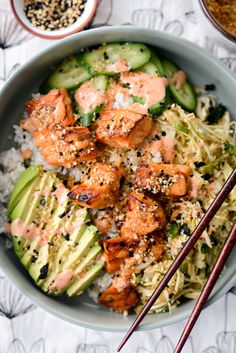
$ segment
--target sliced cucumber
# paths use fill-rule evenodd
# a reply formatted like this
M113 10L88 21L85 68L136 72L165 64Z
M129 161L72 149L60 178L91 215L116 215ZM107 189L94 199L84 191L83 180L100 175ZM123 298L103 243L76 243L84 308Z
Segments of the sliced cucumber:
M155 76L160 76L159 71L157 67L153 62L151 59L150 61L139 68L139 71L141 71L150 75Z
M190 83L186 80L182 88L181 89L177 89L175 85L169 85L169 90L172 97L174 101L180 105L185 109L190 112L195 110L196 104L196 97L193 89ZM164 58L162 62L165 75L168 79L171 79L177 71L179 71L178 67L172 62L169 60L165 59Z
M109 81L107 77L103 75L99 75L95 77L93 77L90 81L92 86L98 90L104 90L104 91L108 88L109 82Z
M139 43L126 43L122 44L118 43L112 43L101 46L86 53L84 57L84 61L87 65L90 71L91 71L95 74L112 75L118 73L111 70L110 66L120 60L124 60L127 62L128 70L136 69L141 66L148 62L151 56L151 52L147 46L143 44Z
M88 69L83 65L83 60L84 54L80 54L71 59L67 60L58 66L49 76L43 83L40 87L40 92L45 93L54 88L62 88L71 89L77 87L92 76Z
M96 120L99 115L99 113L103 106L103 104L100 104L87 113L86 114L82 108L83 107L78 106L78 110L81 118L80 119L81 124L85 126L89 126L93 123L92 122ZM108 77L103 75L99 75L97 76L92 78L88 81L92 87L93 87L98 91L104 91L108 88L109 82ZM83 89L83 88L84 87L80 88Z
M98 117L101 110L102 106L98 106L92 110L88 113L83 113L79 114L81 115L80 121L82 125L86 126L90 126Z
M153 116L158 116L162 114L164 110L165 111L167 109L169 102L168 94L166 94L166 96L159 102L158 102L152 106L149 110L149 113Z
M151 49L151 60L156 67L157 67L159 74L159 76L164 76L164 71L163 66L161 60L156 53L154 49Z

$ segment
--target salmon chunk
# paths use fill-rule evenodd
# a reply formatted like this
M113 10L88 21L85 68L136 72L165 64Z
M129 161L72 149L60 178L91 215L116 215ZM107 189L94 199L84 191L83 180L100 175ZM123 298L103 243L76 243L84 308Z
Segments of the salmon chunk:
M121 228L121 235L135 238L144 236L156 230L163 228L166 223L165 213L162 207L159 202L152 199L148 197L141 193L132 192L129 196L126 206L126 216L123 224Z
M66 89L57 89L49 91L49 93L38 98L27 102L25 108L26 112L30 115L28 118L21 120L20 125L23 129L27 130L32 133L36 132L35 131L50 127L50 126L54 127L58 125L65 127L69 126L74 125L75 121L73 113L71 107L71 100L68 95Z
M106 271L110 273L114 273L120 270L120 266L124 264L126 259L133 256L136 248L138 244L138 241L134 239L125 237L115 237L117 238L112 238L103 241L104 254Z
M74 186L68 195L72 200L85 207L102 209L110 206L114 205L115 201L119 194L120 188L120 179L124 176L125 172L123 168L119 168L115 166L111 166L105 163L95 163L91 168L89 174L84 178L83 182L79 185Z
M106 306L115 310L119 312L123 312L128 311L136 306L139 298L138 293L135 288L131 285L128 285L122 288L118 288L113 284L104 291L101 295L99 300L102 305Z
M140 188L151 192L155 194L162 193L168 196L179 197L186 195L187 192L188 178L191 172L191 168L187 165L171 164L156 164L148 164L140 165L136 172L135 181L135 186Z
M96 149L95 142L88 128L80 126L82 127L69 127L62 129L58 129L50 130L46 128L35 132L34 135L34 141L35 145L39 148L41 154L47 163L54 165L65 166L63 167L70 168L76 166L78 163L94 159L96 156Z
M133 149L141 145L146 137L148 136L151 131L153 125L152 120L149 116L140 114L126 110L120 109L109 109L111 110L106 110L101 113L101 117L99 118L96 132L97 140L107 145L125 150Z

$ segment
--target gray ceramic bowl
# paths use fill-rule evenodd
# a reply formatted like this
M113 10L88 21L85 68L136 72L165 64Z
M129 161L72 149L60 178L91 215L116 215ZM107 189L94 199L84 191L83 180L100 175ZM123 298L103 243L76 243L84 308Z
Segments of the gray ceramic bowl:
M86 31L61 41L35 57L17 71L4 86L2 93L0 108L0 150L6 150L9 146L8 136L12 131L12 125L19 121L25 101L29 98L32 92L37 90L38 85L47 74L51 66L80 49L104 42L117 41L132 41L143 42L154 46L162 53L174 60L182 68L186 71L192 82L203 86L207 83L214 83L217 88L217 94L230 111L235 112L235 103L236 81L231 72L221 63L208 53L199 47L182 39L152 30L130 27L113 27ZM12 252L5 248L4 239L0 236L0 266L11 281L35 303L49 312L63 319L75 324L99 330L110 331L126 331L134 319L134 315L124 317L93 303L91 299L86 295L71 299L65 298L52 298L42 293L32 282ZM187 317L194 305L194 301L188 301L173 310L172 314L166 313L148 315L140 326L139 330L151 329L172 324ZM236 251L230 259L224 272L218 281L213 294L207 305L211 304L230 289L236 281Z

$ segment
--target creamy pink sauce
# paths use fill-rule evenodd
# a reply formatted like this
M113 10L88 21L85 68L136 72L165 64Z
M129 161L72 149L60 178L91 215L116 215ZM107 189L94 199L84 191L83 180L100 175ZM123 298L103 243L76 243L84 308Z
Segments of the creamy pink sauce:
M170 136L165 136L161 138L161 139L163 146L163 154L164 162L168 163L173 161L175 157L175 152L174 148L175 144L174 138Z
M177 90L178 90L182 89L185 83L186 79L186 74L181 70L180 70L176 72L172 78L168 80L168 83L171 85L175 85Z
M78 229L80 227L84 224L83 220L77 220L75 221L74 221L70 224L66 224L63 228L62 232L64 233L62 234L70 234L74 232L74 230Z
M169 163L173 161L175 157L175 152L174 148L175 144L174 138L170 136L165 136L160 139L161 140L156 141L152 141L152 142L146 145L145 149L148 153L149 152L154 155L155 153L159 152L163 158L164 162Z
M59 98L54 111L54 115L56 119L56 120L60 121L64 120L63 119L66 115L66 110L65 106L62 95L60 98Z
M84 82L76 92L75 95L75 99L82 109L83 109L84 113L88 113L89 112L96 107L100 105L108 103L107 102L107 96L105 91L103 90L98 90L94 87L92 86L90 82Z
M34 224L33 223L28 225L22 220L20 219L15 219L12 223L11 222L10 231L13 236L22 237L27 240L35 240L37 239L39 244L43 245L47 243L49 234L50 234L54 231L50 229L42 229L38 227Z
M129 68L126 60L124 59L122 59L115 62L116 63L111 64L108 66L108 70L111 71L118 73L125 72L129 70Z
M67 198L67 195L68 191L62 183L58 183L60 184L57 184L56 189L53 193L53 195L55 195L58 201L59 206L63 205L65 202Z
M55 278L53 283L50 287L49 289L52 291L53 290L61 290L66 287L69 283L74 274L73 270L69 269L68 270L58 273Z
M121 74L121 82L130 84L130 90L134 96L143 97L146 99L145 104L147 108L149 108L158 102L162 100L165 96L165 81L162 79L164 78L152 76L148 74L139 72L133 73L126 72Z
M191 198L197 198L198 196L199 191L202 185L201 181L196 177L194 176L190 178L189 179L189 191L188 193Z

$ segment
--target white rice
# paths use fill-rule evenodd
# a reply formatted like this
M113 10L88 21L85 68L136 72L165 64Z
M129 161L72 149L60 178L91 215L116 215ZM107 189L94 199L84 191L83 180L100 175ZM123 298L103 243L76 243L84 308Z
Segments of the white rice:
M112 107L115 109L123 108L125 109L129 107L133 102L133 98L132 97L128 97L124 96L124 94L120 93L120 92L116 94L115 99L116 99L113 104Z
M90 289L88 289L88 293L89 295L93 300L96 304L98 302L98 298L100 293L104 292L106 288L107 288L111 285L113 281L113 276L112 278L111 274L106 273L102 273L95 281Z

